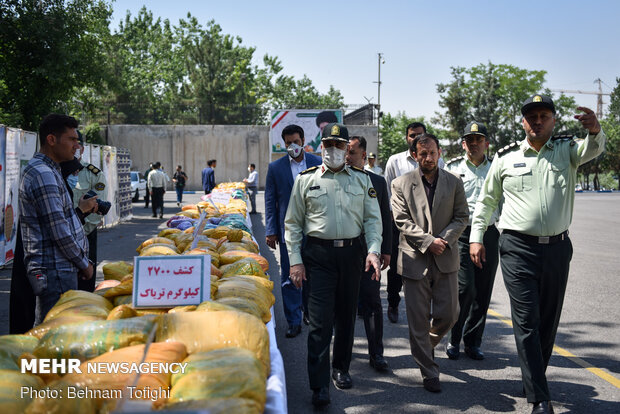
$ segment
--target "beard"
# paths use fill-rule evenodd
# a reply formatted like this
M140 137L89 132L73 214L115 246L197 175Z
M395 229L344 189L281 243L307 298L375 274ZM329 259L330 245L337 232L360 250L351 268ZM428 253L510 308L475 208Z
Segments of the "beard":
M422 173L425 174L431 174L437 171L437 163L433 163L432 165L426 164L420 164L419 167Z

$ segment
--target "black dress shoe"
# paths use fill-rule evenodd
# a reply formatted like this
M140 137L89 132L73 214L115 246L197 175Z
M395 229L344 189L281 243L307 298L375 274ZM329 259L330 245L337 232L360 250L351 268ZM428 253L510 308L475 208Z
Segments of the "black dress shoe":
M446 353L449 359L453 360L457 360L459 357L460 352L459 351L459 346L455 346L448 342L446 346Z
M554 414L554 411L552 405L550 401L540 401L533 404L532 414Z
M339 389L350 389L352 386L352 380L349 374L338 369L334 369L332 373L332 378L336 387Z
M303 322L307 327L309 324L309 320L308 316L306 312L303 312L303 316L302 318Z
M388 364L384 357L381 355L376 355L374 357L370 355L369 365L379 372L384 372L388 370Z
M479 347L467 347L467 345L464 349L465 352L468 357L475 360L483 360L484 358L484 354L480 349Z
M152 217L156 218L157 217L156 214L153 214Z
M293 338L297 336L301 333L301 327L300 325L296 325L294 326L290 326L285 335L288 338Z
M433 377L435 378L427 378L423 380L423 385L426 390L430 392L437 393L441 392L441 387L440 382L438 377Z
M312 403L315 407L322 407L327 405L330 403L329 388L327 387L324 387L313 390Z
M389 321L393 323L397 323L398 321L398 308L396 307L392 307L388 306L387 314Z

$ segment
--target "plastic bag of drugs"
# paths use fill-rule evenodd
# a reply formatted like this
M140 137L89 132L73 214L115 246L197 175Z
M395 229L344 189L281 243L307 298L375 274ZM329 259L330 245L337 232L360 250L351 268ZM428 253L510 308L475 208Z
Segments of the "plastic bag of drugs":
M97 409L96 400L88 398L79 398L80 393L87 391L61 379L51 383L47 388L50 390L44 396L35 398L25 410L26 414L62 414L66 413L97 414Z
M251 351L239 348L226 348L205 352L201 352L191 355L184 362L188 364L184 373L173 375L169 402L216 398L247 398L256 401L260 406L264 407L266 396L265 384L266 380L260 361L255 357Z
M98 294L77 290L70 290L62 294L60 298L47 314L44 320L46 321L52 319L57 315L69 309L86 305L92 305L104 309L109 312L113 307L112 303Z
M125 347L145 343L155 323L156 316L145 316L125 319L86 322L57 327L49 330L40 340L34 351L34 355L39 358L50 358L54 359L69 358L77 358L83 361L96 357L106 352Z
M108 315L107 320L113 320L126 319L138 316L136 310L129 305L119 305L112 309Z
M242 259L249 257L255 259L259 263L261 267L264 272L268 271L269 265L267 259L260 255L255 253L243 250L231 250L233 251L228 251L221 254L219 259L221 265L230 264Z
M265 375L270 372L269 337L267 329L260 319L248 314L236 311L220 311L218 312L194 312L169 314L161 316L156 337L158 342L165 341L178 341L185 344L189 354L202 351L209 351L222 348L237 347L250 350L263 364Z
M34 375L26 374L13 370L0 370L0 412L4 414L20 414L24 413L26 409L33 399L37 391L45 385L43 381L38 377ZM22 387L30 391L22 395Z
M250 257L247 257L236 261L230 264L219 267L222 273L222 277L233 275L251 275L263 277L268 279L261 266L256 260Z
M131 263L123 261L118 261L105 264L102 268L105 280L113 279L118 280L128 273L133 273L133 266Z
M250 299L241 297L226 297L215 300L215 303L223 304L225 305L254 316L266 323L271 319L270 309L264 309L258 304Z

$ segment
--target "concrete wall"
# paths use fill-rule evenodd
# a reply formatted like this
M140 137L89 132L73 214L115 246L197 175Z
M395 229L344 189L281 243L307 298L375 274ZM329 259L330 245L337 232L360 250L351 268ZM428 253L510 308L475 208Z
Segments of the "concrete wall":
M214 159L218 161L215 173L216 183L227 181L240 181L247 176L247 166L251 163L256 164L259 175L259 187L264 188L268 165L272 160L270 151L269 126L217 125L109 125L108 130L108 144L121 148L127 148L131 151L132 166L130 170L144 172L150 162L160 161L171 178L177 165L182 165L189 178L186 189L191 190L201 190L201 172L206 166L207 160ZM350 135L363 135L368 141L368 151L377 153L377 126L347 126ZM274 154L273 161L279 157Z

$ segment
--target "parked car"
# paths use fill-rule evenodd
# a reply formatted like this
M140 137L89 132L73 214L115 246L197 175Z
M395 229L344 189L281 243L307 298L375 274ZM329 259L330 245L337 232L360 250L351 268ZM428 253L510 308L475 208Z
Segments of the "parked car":
M575 187L575 192L579 193L583 192L583 189L581 185L579 184L578 183Z
M132 199L133 202L138 202L142 198L144 199L146 196L146 181L141 173L136 171L131 171L131 188L133 196Z

